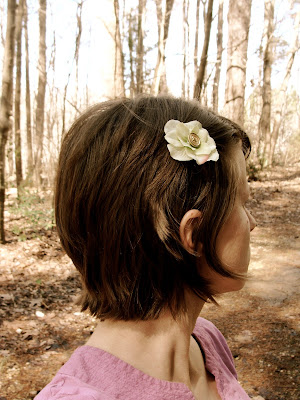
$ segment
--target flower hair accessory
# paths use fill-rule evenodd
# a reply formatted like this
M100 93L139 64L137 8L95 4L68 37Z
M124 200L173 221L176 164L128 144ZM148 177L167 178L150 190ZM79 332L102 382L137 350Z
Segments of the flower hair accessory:
M198 165L204 164L207 161L217 161L219 158L219 154L216 148L216 144L213 138L209 134L207 130L203 128L201 123L198 121L191 121L187 123L184 123L177 120L170 120L164 125L165 138L168 143L167 147L172 158L178 161L186 161L195 160Z

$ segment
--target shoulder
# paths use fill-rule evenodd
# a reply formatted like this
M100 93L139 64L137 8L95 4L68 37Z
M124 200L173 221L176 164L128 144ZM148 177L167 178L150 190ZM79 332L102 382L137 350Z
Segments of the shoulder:
M93 365L94 367L93 357L97 359L97 348L95 353L91 347L84 346L75 350L71 357L61 369L57 373L49 384L42 389L40 393L36 396L34 400L112 400L114 399L102 391L100 385L94 385L93 378L94 374Z
M198 338L198 336L206 338L210 338L213 343L214 343L216 347L220 347L230 351L228 347L227 343L223 335L213 323L203 318L199 317L196 322L196 324L194 329L194 333Z
M220 364L220 363L227 367L227 368L236 379L237 376L232 355L227 343L223 335L213 323L203 318L198 318L194 329L194 333L202 347L206 356L208 362L211 362Z

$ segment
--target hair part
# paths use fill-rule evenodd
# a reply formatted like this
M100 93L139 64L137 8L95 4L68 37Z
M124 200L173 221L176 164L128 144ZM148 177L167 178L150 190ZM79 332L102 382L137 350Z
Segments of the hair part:
M214 295L207 280L202 277L197 268L198 255L191 255L184 248L180 239L179 230L180 220L189 209L199 209L203 218L194 225L193 241L202 243L205 257L210 267L223 276L237 279L241 277L231 272L221 263L216 254L216 241L219 231L231 212L236 197L237 169L232 161L231 150L241 141L245 156L250 152L250 143L247 135L236 124L208 110L195 101L187 101L166 96L157 97L143 96L135 99L120 99L97 104L82 114L64 137L58 165L55 200L56 224L62 245L81 275L83 286L81 301L82 310L89 310L91 314L101 319L142 320L157 318L163 309L169 308L174 316L185 310L184 292L187 286L204 300L214 300ZM178 162L171 158L164 137L164 126L169 119L176 119L186 123L197 119L215 140L220 157L218 162L207 162L199 167L194 161Z

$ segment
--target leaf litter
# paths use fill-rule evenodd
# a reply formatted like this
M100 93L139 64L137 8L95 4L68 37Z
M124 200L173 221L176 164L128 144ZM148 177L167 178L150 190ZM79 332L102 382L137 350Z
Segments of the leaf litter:
M233 354L240 382L251 398L258 400L296 400L300 399L299 364L299 341L300 225L300 164L287 168L277 167L261 176L261 180L250 182L252 197L248 205L259 224L252 234L252 259L249 270L251 277L242 291L223 295L219 300L220 307L210 304L205 305L202 316L212 321L222 332L226 338ZM80 280L72 264L61 248L52 221L48 221L51 207L51 198L47 192L40 203L34 196L27 207L33 205L31 211L17 210L13 192L8 196L6 218L8 244L0 246L0 396L1 400L31 400L48 383L77 347L84 344L96 325L96 320L85 313L81 313L75 302L80 292ZM43 209L48 211L46 217L42 214ZM33 209L38 209L37 218Z

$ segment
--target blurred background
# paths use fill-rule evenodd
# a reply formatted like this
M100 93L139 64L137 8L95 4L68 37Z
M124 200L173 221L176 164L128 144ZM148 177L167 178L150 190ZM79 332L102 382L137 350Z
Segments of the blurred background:
M0 11L0 56L3 64L10 62L14 67L2 77L3 82L11 81L9 93L7 93L9 122L5 154L6 173L5 178L9 185L52 185L56 162L62 135L82 110L98 101L121 96L133 96L139 93L168 93L190 99L197 98L203 104L243 125L250 134L254 149L251 160L253 170L275 164L283 165L299 160L300 135L299 98L300 93L299 62L299 0L114 0L30 0L2 1ZM7 31L10 12L15 23L13 47L6 38Z
M251 279L243 291L226 296L220 300L221 309L208 304L203 315L213 321L226 337L234 356L241 384L252 398L258 400L296 400L300 398L299 357L300 209L300 68L299 42L300 0L0 0L0 55L2 74L0 83L0 400L30 400L42 389L77 346L81 345L93 329L96 321L73 305L80 290L80 281L71 263L62 250L56 235L52 200L56 165L62 137L80 112L97 102L118 97L133 97L139 93L166 94L197 100L203 105L237 122L248 132L252 142L252 152L247 166L252 197L248 205L259 223L252 236L253 257L250 266Z

